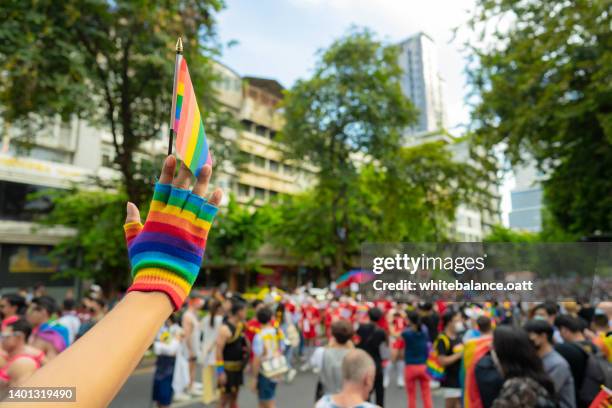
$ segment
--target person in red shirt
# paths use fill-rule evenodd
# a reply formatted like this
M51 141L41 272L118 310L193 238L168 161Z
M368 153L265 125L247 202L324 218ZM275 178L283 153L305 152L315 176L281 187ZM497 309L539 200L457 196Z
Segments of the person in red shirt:
M301 329L304 340L304 355L306 363L302 367L302 371L309 369L309 361L316 345L317 335L317 325L319 325L321 320L321 315L312 298L307 298L304 302L302 309Z
M325 309L323 320L324 318L325 334L327 339L331 339L332 335L331 334L331 326L334 321L338 320L341 316L341 312L339 303L335 300L329 303L329 307Z
M256 334L260 331L261 327L261 322L260 324L256 317L254 317L247 321L245 328L245 335L251 345ZM256 316L257 311L264 306L263 301L257 299L252 302L252 307L254 310L254 316Z
M397 385L400 389L404 387L404 361L402 353L404 346L404 341L401 335L406 326L406 314L401 303L397 303L387 314L389 326L390 352L390 360L385 368L385 377L383 383L385 387L388 387L393 375L393 370L397 368Z
M26 351L27 341L32 329L30 325L25 319L21 318L7 323L2 329L1 340L1 346L6 352L6 362L0 369L0 398L2 398L3 391L8 387L18 385L32 375L40 366L40 362L33 356Z

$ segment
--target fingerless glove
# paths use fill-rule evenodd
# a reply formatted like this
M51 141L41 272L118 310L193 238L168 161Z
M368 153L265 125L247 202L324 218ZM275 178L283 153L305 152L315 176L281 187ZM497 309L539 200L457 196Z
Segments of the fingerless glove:
M129 222L124 225L133 282L127 291L162 292L168 295L176 310L181 307L189 293L193 284L199 273L206 244L208 232L218 209L203 198L193 194L187 190L176 188L169 184L157 183L155 187L153 198L144 227L140 222Z

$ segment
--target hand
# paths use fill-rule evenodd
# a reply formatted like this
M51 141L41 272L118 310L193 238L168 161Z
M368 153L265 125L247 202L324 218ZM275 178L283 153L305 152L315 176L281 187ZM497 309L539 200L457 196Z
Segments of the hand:
M227 380L227 376L225 372L224 372L218 375L217 381L220 386L224 386L226 384Z
M163 292L170 298L175 310L181 307L199 273L208 233L222 197L221 189L215 190L208 201L204 198L212 171L209 165L204 166L197 179L192 191L189 191L191 180L191 171L182 163L177 178L173 178L177 162L173 155L165 160L160 178L155 187L153 198L145 225L141 225L139 209L133 204L128 202L125 230L134 281L128 291L152 291Z

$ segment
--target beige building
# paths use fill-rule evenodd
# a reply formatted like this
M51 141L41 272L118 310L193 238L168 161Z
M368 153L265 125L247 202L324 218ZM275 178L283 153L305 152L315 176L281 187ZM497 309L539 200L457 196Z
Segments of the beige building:
M220 75L219 98L226 108L233 112L242 124L238 131L228 130L226 137L235 138L245 163L239 169L227 164L222 170L223 175L219 175L218 183L227 190L233 192L241 204L260 205L280 194L294 194L307 188L313 180L314 167L283 160L282 144L278 143L276 138L283 125L283 117L277 108L283 97L283 87L276 80L252 77L241 77L229 68L221 64L216 64Z

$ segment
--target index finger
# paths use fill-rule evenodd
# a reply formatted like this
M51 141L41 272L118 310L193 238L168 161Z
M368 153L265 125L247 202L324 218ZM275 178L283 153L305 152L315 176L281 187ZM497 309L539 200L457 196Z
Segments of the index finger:
M164 161L161 174L158 182L162 184L168 184L172 183L176 166L176 159L173 155L169 155Z

